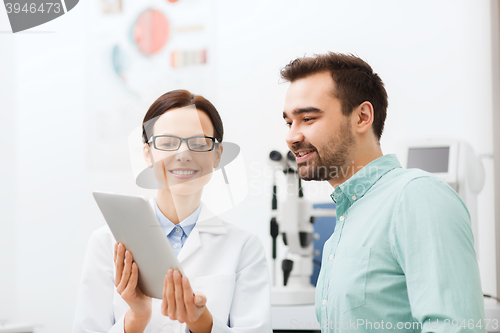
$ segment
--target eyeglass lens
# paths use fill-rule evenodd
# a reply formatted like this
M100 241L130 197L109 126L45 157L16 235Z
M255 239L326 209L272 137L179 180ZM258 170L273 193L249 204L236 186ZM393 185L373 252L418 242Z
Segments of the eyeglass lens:
M195 151L207 151L212 149L213 142L211 138L197 137L187 138L188 149ZM177 137L156 137L155 142L156 148L162 150L173 151L179 149L181 144L181 139Z

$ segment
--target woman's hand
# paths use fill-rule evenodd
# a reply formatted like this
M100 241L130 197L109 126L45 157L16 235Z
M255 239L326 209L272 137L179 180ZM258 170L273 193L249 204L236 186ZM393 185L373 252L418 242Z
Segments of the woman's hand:
M185 322L190 330L195 333L202 332L211 332L213 321L212 316L206 306L206 296L200 292L193 293L188 279L177 270L170 269L165 276L163 294L163 299L161 308L162 314L173 320L177 320L182 323Z
M133 260L132 252L126 250L125 246L120 243L116 243L114 249L114 260L116 271L115 280L114 282L118 292L125 301L126 301L130 308L125 317L125 325L132 329L127 330L127 332L137 331L141 331L141 329L134 329L137 328L143 327L142 331L149 322L152 312L152 299L144 295L140 290L137 284L138 280L138 265Z

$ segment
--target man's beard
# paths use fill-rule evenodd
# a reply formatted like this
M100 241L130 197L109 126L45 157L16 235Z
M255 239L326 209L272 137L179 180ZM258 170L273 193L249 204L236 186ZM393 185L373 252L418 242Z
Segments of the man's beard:
M322 153L320 157L318 150L314 147L310 145L307 147L298 146L293 148L295 151L299 149L315 149L317 156L297 165L298 169L298 174L300 178L306 181L316 180L317 181L327 181L334 178L345 178L349 172L349 159L352 148L355 144L355 139L350 130L349 121L347 120L341 124L339 135L330 139L321 149Z

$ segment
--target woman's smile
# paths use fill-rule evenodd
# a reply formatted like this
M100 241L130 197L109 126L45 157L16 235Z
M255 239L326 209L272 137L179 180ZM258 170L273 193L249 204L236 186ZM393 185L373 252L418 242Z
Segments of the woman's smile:
M170 174L179 179L188 179L194 177L196 173L200 170L196 170L188 168L175 168L177 169L173 169L169 170Z

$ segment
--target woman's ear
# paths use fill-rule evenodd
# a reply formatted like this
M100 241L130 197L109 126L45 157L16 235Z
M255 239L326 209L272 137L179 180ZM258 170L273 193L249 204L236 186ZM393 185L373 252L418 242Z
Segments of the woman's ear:
M153 164L151 156L150 147L146 142L143 147L143 156L148 167L151 168L153 167Z
M222 143L216 143L214 148L212 156L213 156L212 159L213 168L217 168L218 167L220 162L223 149Z

